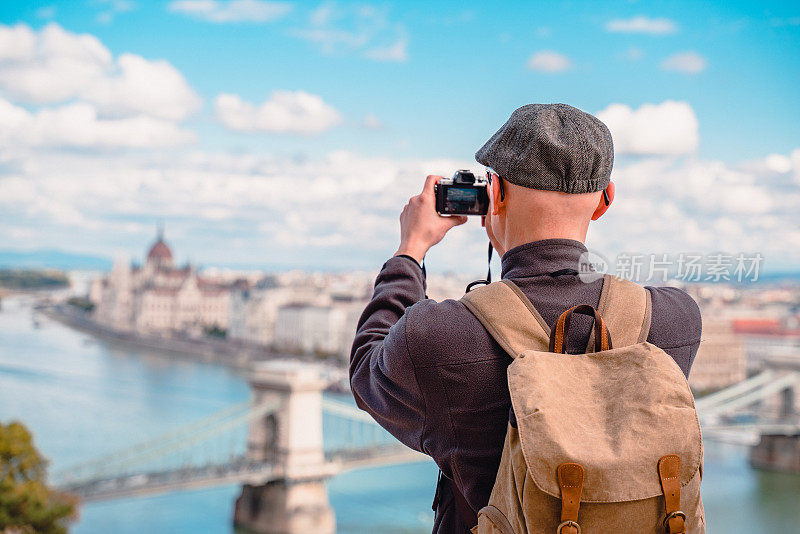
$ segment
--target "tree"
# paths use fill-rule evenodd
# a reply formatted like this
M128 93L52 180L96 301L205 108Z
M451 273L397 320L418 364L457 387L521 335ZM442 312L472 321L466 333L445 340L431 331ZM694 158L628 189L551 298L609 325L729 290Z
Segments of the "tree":
M46 486L46 474L47 462L39 453L35 447L30 432L20 422L12 422L6 425L0 422L0 534L62 534L67 532L67 524L76 518L76 500L72 497L52 490Z

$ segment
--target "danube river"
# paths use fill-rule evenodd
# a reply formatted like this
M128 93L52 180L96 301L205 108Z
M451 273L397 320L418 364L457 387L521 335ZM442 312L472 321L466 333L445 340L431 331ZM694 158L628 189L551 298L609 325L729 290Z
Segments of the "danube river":
M21 420L33 431L37 446L55 469L107 453L183 425L248 399L248 387L242 375L223 367L170 359L159 355L108 345L42 317L34 321L28 300L6 298L0 311L0 421ZM800 521L800 476L754 471L747 466L745 449L706 443L703 491L709 533L795 532ZM329 481L328 488L340 533L429 533L433 515L430 508L437 471L431 462L350 472ZM137 533L232 533L231 518L238 487L227 487L84 505L72 531L78 534Z

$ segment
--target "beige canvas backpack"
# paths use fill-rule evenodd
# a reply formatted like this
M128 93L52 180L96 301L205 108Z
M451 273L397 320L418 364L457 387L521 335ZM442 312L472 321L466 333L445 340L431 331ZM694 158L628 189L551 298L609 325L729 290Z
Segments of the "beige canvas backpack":
M475 534L559 533L564 534L597 533L665 534L706 532L700 492L702 473L702 441L693 397L683 373L671 357L661 349L646 342L650 324L650 292L637 284L606 275L597 312L590 305L573 307L562 314L551 330L521 290L508 279L467 292L462 301L514 360L508 368L508 384L518 428L508 425L501 462L488 505L479 511ZM576 312L594 316L594 328L585 354L565 354L571 316Z

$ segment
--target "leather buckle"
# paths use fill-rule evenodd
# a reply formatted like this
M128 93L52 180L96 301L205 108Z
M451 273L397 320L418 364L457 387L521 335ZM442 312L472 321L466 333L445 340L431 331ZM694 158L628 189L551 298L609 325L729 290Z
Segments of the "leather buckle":
M672 518L681 517L685 523L686 518L686 514L679 510L668 513L663 520L663 526L669 531L668 523Z
M570 526L574 527L577 531L577 534L581 534L581 529L580 525L576 522L575 521L567 520L568 521L564 521L558 525L556 532L556 534L562 534L563 527Z

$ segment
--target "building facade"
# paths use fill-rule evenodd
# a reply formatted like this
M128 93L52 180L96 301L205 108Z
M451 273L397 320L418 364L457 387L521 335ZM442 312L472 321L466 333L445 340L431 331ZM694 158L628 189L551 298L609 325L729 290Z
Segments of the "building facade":
M173 253L159 232L157 240L150 248L142 266L131 265L127 260L117 261L108 276L96 279L92 283L89 296L95 306L94 317L100 323L119 331L150 333L179 333L197 336L212 330L225 331L228 326L230 309L231 291L229 285L200 277L191 266L175 267Z
M347 362L358 320L364 306L363 302L336 302L329 305L321 305L294 303L282 306L278 309L275 325L275 337L274 344L276 348L290 352L339 357Z
M708 316L703 319L702 340L690 372L689 382L693 390L697 392L705 392L723 388L745 379L747 374L747 357L744 339L735 333L730 319Z

